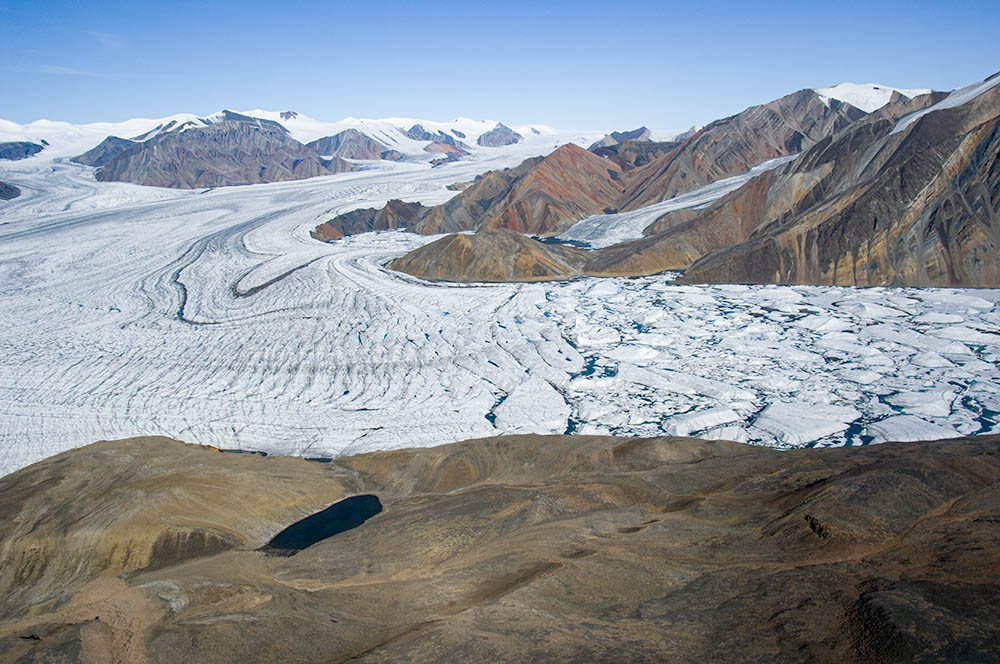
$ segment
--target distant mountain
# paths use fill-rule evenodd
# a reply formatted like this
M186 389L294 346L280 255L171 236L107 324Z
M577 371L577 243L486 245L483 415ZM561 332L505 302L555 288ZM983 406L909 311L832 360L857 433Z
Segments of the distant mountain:
M374 160L386 160L397 161L403 158L402 154L377 141L355 129L351 128L334 135L321 138L307 143L306 147L323 156L333 156L345 159Z
M216 117L158 127L137 138L130 146L121 139L108 139L97 148L75 158L101 164L96 176L99 181L122 181L145 185L176 188L193 188L247 184L300 179L355 170L354 166L340 158L324 159L291 137L286 129L276 122L225 111Z
M563 279L578 274L588 257L586 251L565 245L546 245L509 229L493 229L471 234L456 234L447 236L417 249L390 263L389 268L428 280L444 280L462 282L518 282Z
M432 234L503 228L523 233L546 234L563 230L584 216L602 211L623 192L624 173L614 162L596 155L574 144L566 144L547 156L528 159L515 168L491 171L477 177L475 181L446 203L419 211L415 220L409 219L407 229L424 234ZM335 218L323 225L342 234L349 234L350 229L358 227L358 212L350 212ZM313 237L324 236L336 240L337 235L317 227ZM458 149L439 143L431 143L447 154ZM375 210L365 212L365 219L375 220Z
M3 182L0 182L0 200L11 200L19 196L21 192L19 188L11 184Z
M12 142L0 142L0 160L21 160L32 156L42 151L45 146L40 144L24 141L14 141Z
M523 140L523 136L514 131L501 123L498 123L493 129L480 135L476 142L478 145L486 147L501 147L518 143Z
M438 141L434 141L423 148L424 151L429 153L460 156L465 156L469 154L468 151L455 145Z
M421 124L415 124L403 133L410 139L418 141L430 141L455 147L464 150L468 147L462 143L462 142L447 134L442 131L431 132L427 130Z
M646 140L640 140L624 139L619 142L599 147L591 146L590 151L598 155L614 161L624 171L629 171L652 162L670 153L681 145L683 141L654 142Z
M600 140L592 144L588 149L594 151L599 148L604 148L614 146L624 141L631 141L640 142L651 141L651 133L649 129L644 126L634 130L622 132L612 132L606 135Z

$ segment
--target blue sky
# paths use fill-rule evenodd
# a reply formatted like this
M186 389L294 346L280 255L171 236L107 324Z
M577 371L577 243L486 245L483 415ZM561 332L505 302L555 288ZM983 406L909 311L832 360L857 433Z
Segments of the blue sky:
M907 88L952 89L1000 71L997 30L1000 25L1000 2L689 2L393 2L373 0L362 2L159 2L0 0L0 118L24 123L41 118L76 122L162 116L180 112L207 114L223 108L296 110L317 118L408 116L444 121L459 115L515 123L541 122L564 128L625 129L644 124L657 129L679 129L722 117L805 87L820 87L844 81L882 83Z

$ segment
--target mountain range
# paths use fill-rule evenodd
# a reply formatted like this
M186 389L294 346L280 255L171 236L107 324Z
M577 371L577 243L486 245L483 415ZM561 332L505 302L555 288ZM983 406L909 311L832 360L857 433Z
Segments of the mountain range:
M158 121L131 121L117 126L136 131L128 138L112 134L72 157L75 162L95 168L96 179L175 188L199 188L290 180L355 171L367 160L412 161L439 166L494 150L538 151L517 166L483 173L445 204L428 207L415 203L379 214L377 210L322 220L312 235L327 242L357 232L402 228L424 234L510 230L530 236L554 236L590 246L586 261L562 267L552 275L634 276L674 270L691 282L820 283L851 285L987 286L1000 284L996 253L998 239L996 129L1000 93L995 76L951 93L849 84L802 90L659 142L647 128L607 133L585 150L577 142L545 147L549 129L537 125L514 130L501 123L347 120L324 124L293 112L222 112L206 117L180 115ZM468 251L505 251L558 262L551 248L493 238L486 241L451 243L461 254L449 268L449 252L428 251L394 263L416 277L474 279L470 265L495 265L498 259L469 260ZM40 153L62 156L72 143L82 145L85 132L74 128L75 143L60 142L55 123L42 122L0 135L23 139L0 142L0 157L24 160ZM17 179L7 178L3 199L17 195ZM537 279L536 273L514 271L509 279ZM44 127L55 143L40 137Z
M589 240L633 234L622 242L593 251L581 268L559 275L636 276L677 269L687 282L811 283L845 285L1000 286L1000 220L995 213L1000 206L1000 76L949 93L927 92L911 98L899 92L865 88L860 104L871 107L875 91L887 101L871 112L813 90L804 90L710 124L640 166L626 170L606 149L644 142L610 134L589 152L568 145L542 160L526 161L516 169L483 175L482 182L503 182L484 208L475 185L423 217L452 223L416 224L416 232L480 231L501 226L527 233ZM471 260L464 244L461 256L418 250L391 265L417 277L475 281L467 266L492 262L484 259ZM518 245L514 254L545 255L550 248ZM474 244L482 251L500 250L491 241ZM550 213L549 200L559 201L559 217ZM612 167L602 168L593 162L595 153ZM512 280L538 278L528 271ZM551 177L557 153L559 178ZM605 206L604 214L580 221ZM590 235L577 232L577 221Z

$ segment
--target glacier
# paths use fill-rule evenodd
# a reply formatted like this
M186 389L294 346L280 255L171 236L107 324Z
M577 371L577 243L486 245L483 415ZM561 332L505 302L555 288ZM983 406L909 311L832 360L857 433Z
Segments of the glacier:
M468 159L432 169L424 162L376 162L359 172L292 182L184 192L94 181L92 169L43 155L0 166L0 179L15 182L25 194L0 208L0 475L93 440L158 434L212 446L316 457L441 443L512 432L591 433L645 436L671 433L733 439L782 448L843 445L999 431L1000 290L676 285L671 274L639 278L584 278L554 283L453 285L425 282L384 269L389 260L434 239L401 232L368 233L324 245L308 235L317 224L338 213L399 198L437 205L455 194L445 187L560 144L594 137L545 134L508 149L481 150Z

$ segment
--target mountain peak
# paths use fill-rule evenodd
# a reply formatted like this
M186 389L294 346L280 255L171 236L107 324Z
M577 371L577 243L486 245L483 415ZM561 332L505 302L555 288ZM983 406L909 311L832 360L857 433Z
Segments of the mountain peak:
M829 87L813 89L827 105L830 99L834 99L848 103L866 112L871 113L890 102L894 93L898 93L908 98L930 93L931 89L905 89L874 83L858 84L850 82L844 82Z

